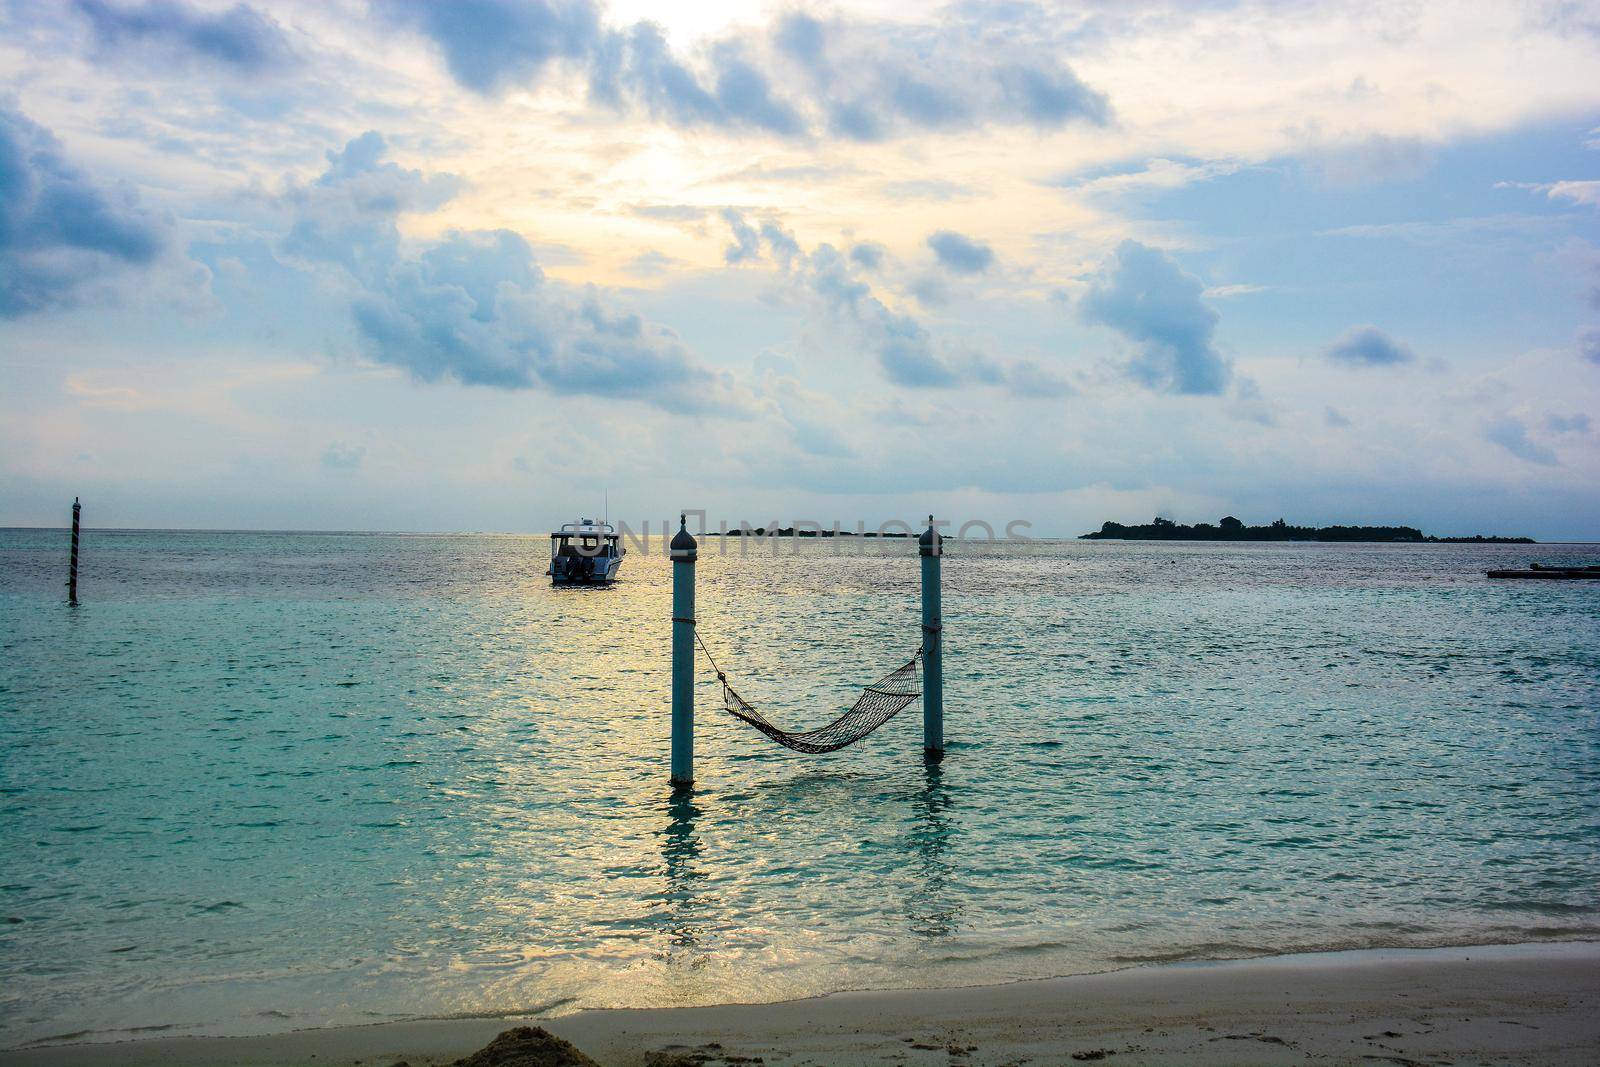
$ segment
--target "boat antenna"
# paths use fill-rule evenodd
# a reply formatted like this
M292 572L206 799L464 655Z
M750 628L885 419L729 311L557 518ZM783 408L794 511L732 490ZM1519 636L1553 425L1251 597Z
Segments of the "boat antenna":
M609 525L609 514L608 489L603 489L603 522Z

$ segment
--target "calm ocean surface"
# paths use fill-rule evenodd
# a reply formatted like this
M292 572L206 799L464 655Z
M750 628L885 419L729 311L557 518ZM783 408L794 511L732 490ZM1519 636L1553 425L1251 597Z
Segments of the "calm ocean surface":
M1600 558L1597 547L1046 543L985 553L955 548L945 564L948 759L925 769L916 706L859 746L822 758L783 751L721 711L713 676L701 672L698 792L676 804L666 791L669 574L662 556L632 552L614 590L551 590L544 537L86 532L80 609L62 604L66 538L59 530L0 533L0 1046L84 1031L253 1032L409 1016L774 999L847 988L981 983L1169 960L1313 949L1600 937L1600 583L1489 582L1485 566ZM721 557L709 539L699 564L702 634L744 695L785 726L820 724L919 642L915 547L887 543L862 556L819 542Z

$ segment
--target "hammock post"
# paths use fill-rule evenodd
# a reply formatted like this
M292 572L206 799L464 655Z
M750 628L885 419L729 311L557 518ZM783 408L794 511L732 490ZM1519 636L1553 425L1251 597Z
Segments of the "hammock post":
M918 538L921 567L924 753L926 758L933 761L941 760L944 752L943 721L941 569L942 537L934 525L930 514L928 529Z
M72 508L72 519L68 584L69 605L75 606L79 603L77 594L79 558L81 504L76 496Z
M697 558L697 541L686 529L686 515L680 515L680 529L672 538L669 549L673 576L673 599L671 709L671 781L674 786L689 786L693 781L695 610L695 569Z

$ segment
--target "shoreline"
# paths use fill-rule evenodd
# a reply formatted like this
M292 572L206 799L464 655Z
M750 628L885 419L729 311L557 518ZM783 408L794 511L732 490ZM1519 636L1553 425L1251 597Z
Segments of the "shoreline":
M555 1017L432 1018L315 1029L248 1037L160 1037L0 1049L0 1067L239 1064L243 1067L296 1067L344 1065L429 1067L469 1055L506 1029L531 1022L542 1025L606 1065L639 1066L651 1052L685 1057L683 1063L763 1062L769 1064L1007 1064L1112 1060L1117 1063L1282 1063L1307 1061L1420 1063L1463 1062L1588 1063L1600 1044L1600 941L1544 941L1531 943L1416 949L1386 948L1142 965L1117 970L976 987L846 992L799 1000L694 1007L589 1009Z

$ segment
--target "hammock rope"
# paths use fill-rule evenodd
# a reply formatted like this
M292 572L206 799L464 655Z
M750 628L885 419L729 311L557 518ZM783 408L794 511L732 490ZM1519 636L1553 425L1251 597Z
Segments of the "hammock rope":
M722 686L725 710L735 718L753 727L780 745L803 753L820 754L839 750L865 738L918 699L921 694L919 666L924 652L920 646L908 662L866 687L853 706L837 718L823 726L809 731L785 731L769 720L734 690L702 639L696 626L694 630L696 641Z

